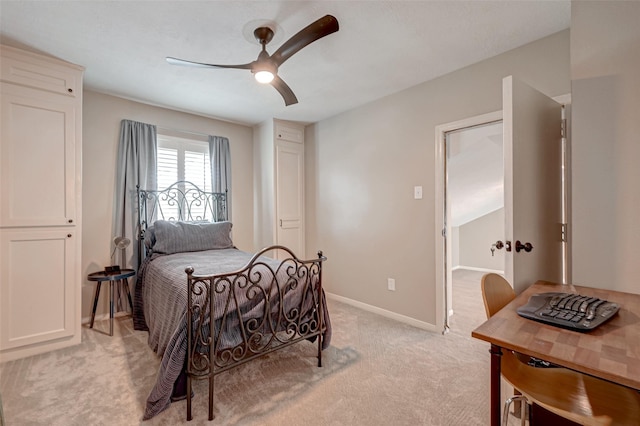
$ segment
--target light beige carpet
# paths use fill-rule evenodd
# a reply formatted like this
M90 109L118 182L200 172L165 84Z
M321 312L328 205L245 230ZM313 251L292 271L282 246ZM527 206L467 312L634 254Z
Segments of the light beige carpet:
M451 332L445 336L415 328L332 300L328 300L333 327L332 346L323 353L324 367L318 369L315 356L316 346L306 341L216 377L214 425L486 425L489 421L489 363L488 344L470 338L470 331L484 320L478 273L458 275L462 276L463 296L454 295L454 315ZM81 345L0 365L0 387L6 426L41 425L166 425L185 424L185 401L173 403L170 408L149 421L141 422L145 400L154 382L159 360L146 344L147 332L133 331L130 317L116 318L114 337L108 336L109 321L99 321L94 330L83 327L83 341ZM193 424L207 424L206 382L197 382L195 391Z

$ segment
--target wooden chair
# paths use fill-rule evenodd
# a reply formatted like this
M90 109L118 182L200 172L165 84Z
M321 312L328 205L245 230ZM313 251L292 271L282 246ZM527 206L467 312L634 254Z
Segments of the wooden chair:
M502 377L523 395L506 399L503 417L503 425L507 425L509 405L512 401L521 399L530 404L535 404L557 415L582 425L591 426L618 425L638 425L640 421L640 392L629 388L561 367L553 368L536 368L521 361L516 353L503 349L501 367ZM515 298L515 293L507 281L499 275L491 273L483 276L481 283L483 299L487 316L490 317ZM524 426L524 414L521 419Z
M511 286L505 278L495 273L488 273L483 276L481 280L481 289L487 318L491 317L516 297L515 292Z

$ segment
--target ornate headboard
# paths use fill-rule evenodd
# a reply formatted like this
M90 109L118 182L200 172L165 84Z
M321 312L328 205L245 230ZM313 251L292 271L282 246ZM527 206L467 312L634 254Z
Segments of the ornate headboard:
M218 222L228 220L227 213L227 192L208 192L204 191L194 184L188 181L178 181L164 189L152 190L142 189L137 185L138 215L138 225L140 242L144 241L144 235L147 227L152 225L156 220L183 221L201 221Z

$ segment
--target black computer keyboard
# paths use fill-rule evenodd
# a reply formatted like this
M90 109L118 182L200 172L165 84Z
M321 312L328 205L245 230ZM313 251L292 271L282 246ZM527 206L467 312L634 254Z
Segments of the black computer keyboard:
M594 297L584 296L579 294L553 292L532 295L527 304L517 309L518 314L523 317L553 325L578 331L590 331L608 320L617 313L620 307L618 304Z

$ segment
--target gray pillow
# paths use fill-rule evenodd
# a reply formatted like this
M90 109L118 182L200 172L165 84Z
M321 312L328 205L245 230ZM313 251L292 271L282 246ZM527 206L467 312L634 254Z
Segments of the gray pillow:
M155 246L156 240L155 229L153 225L150 225L146 230L144 234L144 243L148 251L149 250L153 250L154 244ZM194 221L186 221L182 223L197 224L207 224L212 222L205 220L198 220Z
M153 247L153 252L158 253L171 254L181 252L186 252L230 248L234 246L230 236L232 226L231 222L197 223L178 222L159 220L154 223L156 241Z
M156 241L155 230L155 229L152 225L147 228L144 234L144 243L147 249L150 250L152 249Z

